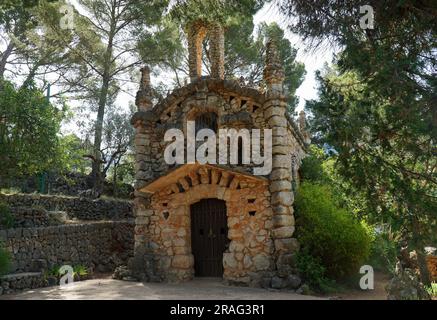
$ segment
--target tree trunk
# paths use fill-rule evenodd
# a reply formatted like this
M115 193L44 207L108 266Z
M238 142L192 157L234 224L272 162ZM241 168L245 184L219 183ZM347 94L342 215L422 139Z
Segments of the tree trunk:
M114 166L113 183L113 194L114 198L117 198L118 197L117 182L117 169L118 165L116 163Z
M12 53L13 49L14 49L14 45L11 40L6 49L2 55L0 61L0 79L4 79L4 74L6 70L7 61Z
M92 171L91 175L93 178L93 184L94 190L99 193L103 190L102 172L101 168L102 162L101 149L103 129L103 125L105 113L105 109L107 101L107 96L109 89L109 76L106 74L104 77L102 86L100 92L99 104L97 117L96 122L95 130L94 147L93 146L94 160L92 166Z
M113 43L115 35L116 26L115 5L112 7L111 18L111 28L109 34L108 45L106 49L104 60L104 71L102 77L102 84L100 92L98 107L98 112L96 122L94 144L93 151L95 160L92 165L92 171L91 175L94 181L94 189L97 193L102 194L103 186L102 164L101 146L102 142L103 126L106 105L108 97L109 87L111 79L111 70L113 50Z

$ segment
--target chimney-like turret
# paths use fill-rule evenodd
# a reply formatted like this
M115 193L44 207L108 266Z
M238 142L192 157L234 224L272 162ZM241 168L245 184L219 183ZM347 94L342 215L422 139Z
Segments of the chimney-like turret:
M304 137L305 143L309 144L311 143L311 139L310 134L307 129L306 126L306 116L305 111L302 110L299 114L299 128L302 135Z
M267 86L267 91L274 94L283 94L283 83L285 79L285 73L282 65L279 59L278 51L275 43L272 39L267 42L266 57L266 66L264 72L264 80Z
M152 99L153 99L152 95L152 91L150 77L150 69L147 65L141 69L141 78L140 89L137 94L136 100L136 104L138 108L138 111L146 111L152 108L153 104Z
M218 79L224 79L224 72L225 74L224 65L224 54L225 48L224 50L225 45L224 30L223 26L217 23L212 25L210 31L210 47L211 69L211 77Z
M211 76L213 78L220 79L224 79L224 27L218 23L208 23L201 21L197 21L190 24L187 28L189 59L189 73L191 82L194 82L202 76L202 57L203 49L202 44L206 36L208 36L210 41Z

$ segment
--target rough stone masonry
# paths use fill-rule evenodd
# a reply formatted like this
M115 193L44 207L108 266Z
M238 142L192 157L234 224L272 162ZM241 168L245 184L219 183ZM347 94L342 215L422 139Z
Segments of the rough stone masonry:
M218 275L230 284L283 288L296 288L301 284L294 267L294 256L300 245L294 237L295 225L293 210L294 191L298 184L298 169L310 142L308 134L305 129L305 114L300 114L299 125L288 115L283 83L285 78L283 68L274 42L268 41L264 77L264 89L254 88L245 85L243 80L237 81L224 78L224 28L218 24L199 21L188 26L189 67L191 83L176 89L163 100L153 104L149 68L143 68L140 90L137 95L138 111L131 120L136 130L135 143L136 147L135 252L130 267L137 277L149 281L185 281L197 276ZM186 132L186 121L195 121L199 128L217 129L271 129L273 133L272 172L267 176L254 176L252 164L224 165L219 166L207 164L168 165L164 159L164 151L168 143L163 140L166 130L176 128ZM192 210L198 204L209 199L215 199L225 203L225 225L216 230L219 219L211 221L220 214L217 208L206 206L199 216ZM211 76L202 77L202 41L209 36L211 52ZM205 244L211 243L210 249L205 249ZM220 237L220 231L226 233L225 237ZM199 236L205 243L198 243Z

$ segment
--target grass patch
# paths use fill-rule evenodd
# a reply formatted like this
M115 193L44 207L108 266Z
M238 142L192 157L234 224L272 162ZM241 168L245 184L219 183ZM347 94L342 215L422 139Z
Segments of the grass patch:
M437 283L435 282L431 284L431 286L426 288L426 289L428 293L433 299L437 299Z

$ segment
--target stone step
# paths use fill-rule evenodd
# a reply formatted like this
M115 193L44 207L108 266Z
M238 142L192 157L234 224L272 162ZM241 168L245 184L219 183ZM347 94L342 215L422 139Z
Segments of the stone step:
M33 289L46 287L48 284L47 280L44 274L39 272L20 273L8 274L0 277L0 295L16 293L21 291Z

